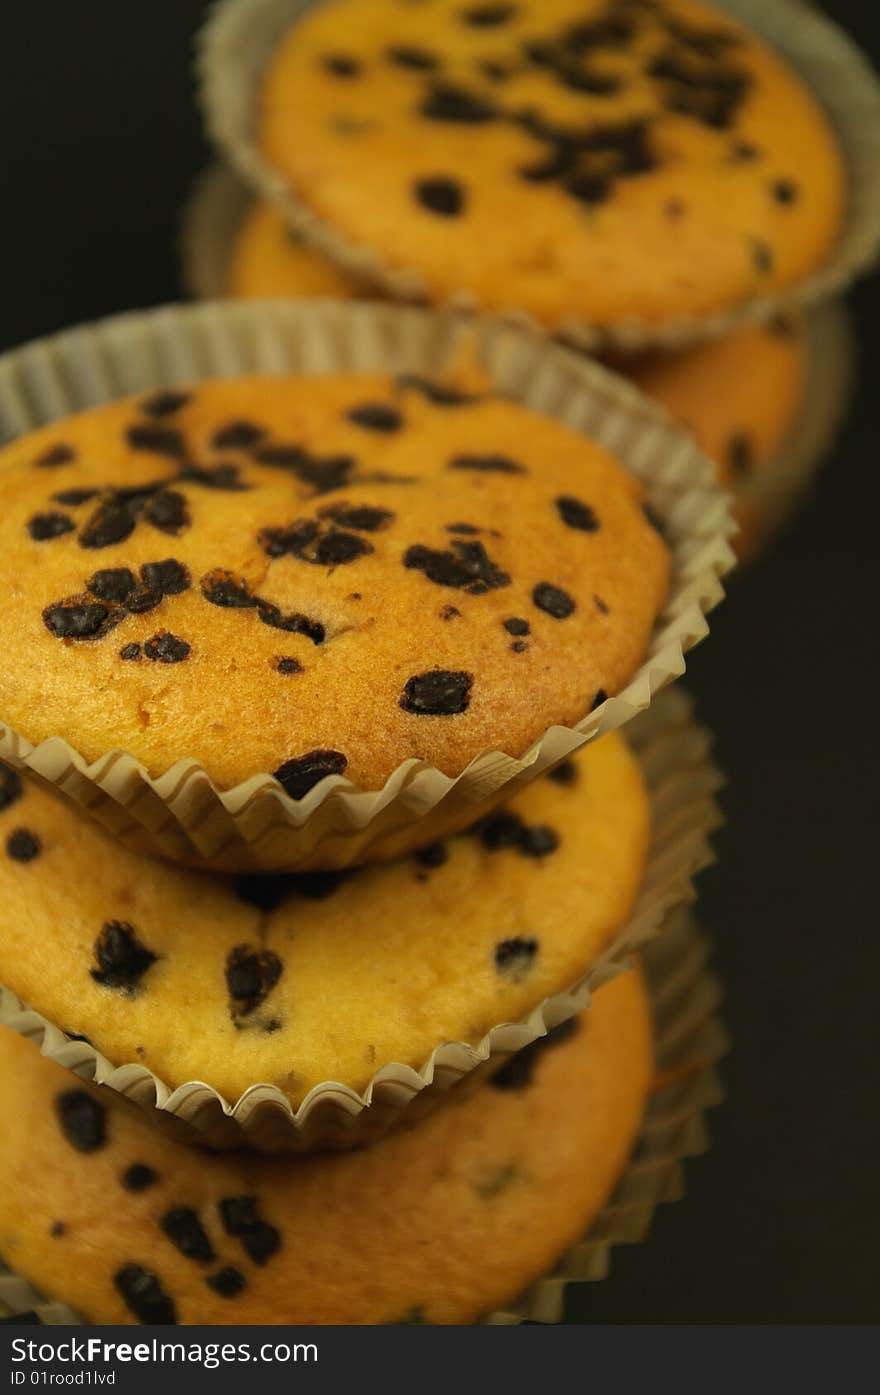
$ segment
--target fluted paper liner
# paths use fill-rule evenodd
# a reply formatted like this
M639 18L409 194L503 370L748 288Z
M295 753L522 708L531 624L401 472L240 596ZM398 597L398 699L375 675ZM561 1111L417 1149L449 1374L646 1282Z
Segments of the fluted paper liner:
M34 746L0 719L0 758L28 769L73 799L134 850L216 870L244 872L333 868L386 858L462 827L593 738L622 724L650 704L653 694L685 670L684 653L707 634L706 613L724 596L720 579L732 564L730 500L716 486L713 466L667 415L624 380L575 354L507 326L391 304L312 300L214 303L122 316L33 344L0 358L0 441L88 406L184 381L254 372L440 372L464 345L477 356L498 390L589 435L612 451L645 485L646 496L663 522L674 562L671 591L641 664L626 687L572 727L554 725L518 759L496 749L479 754L456 779L417 759L404 760L379 791L361 790L341 776L329 777L298 802L291 799L271 775L259 773L230 790L219 791L197 761L183 759L155 778L127 752L113 750L91 763L59 736Z
M844 302L835 300L808 308L803 318L807 355L806 385L796 418L772 459L763 463L754 476L737 485L733 504L744 504L750 511L750 527L747 560L759 552L785 524L804 497L840 426L851 394L855 362L855 346ZM229 265L235 238L254 196L232 170L218 163L208 167L199 177L185 209L181 231L181 256L185 289L196 299L209 299L227 294Z
M717 1014L721 987L707 968L708 946L687 912L678 912L662 938L646 948L642 957L652 1001L655 1057L659 1084L649 1099L631 1159L608 1202L596 1216L583 1240L562 1257L555 1270L535 1282L511 1307L487 1313L483 1321L492 1325L510 1325L525 1321L559 1322L563 1314L566 1290L570 1283L603 1279L607 1275L612 1246L646 1240L656 1207L684 1195L684 1160L703 1152L709 1146L704 1113L721 1101L722 1091L716 1067L728 1044ZM0 1268L0 1316L35 1312L44 1325L75 1324L81 1321L67 1305L44 1299L27 1280Z
M627 966L631 954L656 936L671 911L694 898L693 876L712 860L710 836L721 820L715 796L722 778L710 759L708 734L690 716L690 704L681 693L669 692L631 727L630 744L641 765L651 801L652 836L643 883L630 918L576 983L536 1004L524 1020L497 1024L475 1045L457 1041L439 1042L419 1070L400 1062L382 1063L362 1093L334 1080L315 1085L297 1108L277 1086L256 1082L236 1100L224 1099L208 1082L190 1081L173 1089L140 1063L112 1063L89 1042L70 1037L0 984L0 1023L39 1043L43 1054L86 1078L110 1088L147 1112L152 1121L188 1142L197 1141L219 1149L247 1146L267 1152L349 1147L372 1141L403 1120L411 1120L435 1105L446 1090L483 1071L589 1005L591 991Z
M714 0L717 4L779 51L821 103L834 128L847 173L848 198L843 229L826 263L796 285L750 298L734 306L704 315L681 315L655 323L631 317L600 327L578 318L553 327L553 333L582 349L613 348L625 351L681 347L767 318L783 307L805 307L836 295L876 260L880 246L880 85L869 62L837 24L798 0ZM198 61L202 106L209 135L254 190L275 202L296 232L346 270L400 300L427 299L428 287L417 269L388 266L375 248L348 239L313 210L258 150L255 127L259 93L265 66L282 36L317 0L219 0L200 35ZM467 311L482 309L475 293L464 289L445 303ZM502 317L544 332L534 318L514 304Z

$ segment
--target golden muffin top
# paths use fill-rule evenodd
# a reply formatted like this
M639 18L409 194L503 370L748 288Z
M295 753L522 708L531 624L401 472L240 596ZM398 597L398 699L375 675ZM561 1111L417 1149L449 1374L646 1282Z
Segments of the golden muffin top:
M301 17L279 44L263 78L257 124L261 152L297 194L342 240L371 248L388 268L416 271L432 300L468 290L488 309L522 308L553 329L578 320L604 327L634 317L654 324L681 314L705 314L797 282L823 263L838 233L845 196L842 163L825 114L783 59L725 13L693 0L512 0L508 3L474 3L467 0L330 0Z
M0 452L0 510L4 519L0 612L6 647L0 673L0 717L33 743L61 735L90 762L115 748L130 752L155 776L187 757L200 762L218 787L229 788L257 773L272 772L296 799L326 775L343 774L363 788L379 788L404 759L417 756L453 776L486 747L520 754L552 724L579 721L597 701L623 687L641 662L668 588L669 552L642 507L640 486L609 453L577 432L507 400L408 377L327 376L217 380L102 406L19 439Z

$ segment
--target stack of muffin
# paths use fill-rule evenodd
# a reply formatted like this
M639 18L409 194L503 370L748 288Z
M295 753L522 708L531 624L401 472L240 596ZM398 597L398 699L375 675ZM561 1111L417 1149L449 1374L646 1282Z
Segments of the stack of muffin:
M0 946L0 1243L0 1300L53 1322L444 1323L559 1318L566 1281L601 1274L609 1244L641 1235L701 1135L720 1043L703 948L684 912L718 817L706 737L667 682L681 673L730 563L730 516L713 467L682 428L633 386L580 352L601 342L614 352L713 331L833 283L864 254L870 199L844 228L844 168L828 123L801 83L756 37L689 0L562 0L509 4L227 0L211 26L202 58L215 131L278 206L219 223L201 200L188 235L191 266L214 259L237 288L282 289L288 299L167 309L78 330L0 360L1 619L7 644L0 679L0 888L7 911ZM671 400L685 381L726 381L741 356L767 365L736 426L743 460L787 435L802 390L804 343L787 319L677 359L645 359L631 374ZM361 299L368 278L435 303L423 309ZM876 100L863 74L849 100ZM341 299L301 299L317 282ZM465 296L490 316L459 314Z

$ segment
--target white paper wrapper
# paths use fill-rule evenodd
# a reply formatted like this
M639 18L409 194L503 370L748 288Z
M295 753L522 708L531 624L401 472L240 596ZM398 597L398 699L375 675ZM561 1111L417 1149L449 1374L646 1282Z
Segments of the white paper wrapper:
M722 780L710 757L708 733L691 718L688 701L679 692L669 692L631 727L630 742L642 766L651 799L652 839L643 885L629 921L576 983L536 1004L524 1021L496 1024L475 1046L459 1041L439 1043L419 1070L398 1062L383 1063L361 1094L334 1080L314 1086L296 1110L277 1086L256 1082L236 1100L227 1100L207 1083L193 1080L173 1089L139 1063L112 1063L88 1042L72 1039L0 984L0 1023L36 1041L45 1055L86 1078L106 1086L147 1112L153 1122L185 1140L223 1149L247 1146L267 1153L357 1146L375 1140L404 1119L412 1120L438 1103L444 1092L467 1077L487 1069L589 1005L591 991L625 968L633 952L652 940L675 908L694 899L693 876L713 859L710 836L722 821L715 796ZM328 987L328 1011L333 993Z
M372 371L438 373L464 345L478 357L498 390L583 432L608 447L645 486L648 499L663 522L674 561L671 592L641 665L625 688L572 727L553 726L518 759L496 750L478 755L456 779L416 759L406 760L377 791L360 790L341 777L329 777L301 800L293 801L270 774L258 773L231 790L218 790L198 762L183 759L155 778L131 755L115 749L91 763L59 736L34 746L0 719L0 758L28 769L78 803L135 851L223 871L297 870L340 867L396 855L404 847L422 846L465 825L601 733L619 726L647 707L655 693L685 670L684 654L707 633L706 613L723 597L720 579L734 562L728 539L733 530L728 497L716 487L714 467L665 413L624 380L573 353L507 326L386 303L310 301L220 303L168 308L116 318L35 343L0 358L0 442L85 407L175 383L254 372Z
M667 1076L650 1098L631 1161L614 1192L580 1243L562 1257L555 1271L534 1283L514 1306L486 1314L484 1323L509 1326L527 1320L558 1323L563 1314L566 1289L573 1282L599 1280L607 1274L612 1246L646 1239L656 1207L681 1197L684 1189L683 1161L704 1151L709 1143L703 1114L723 1098L716 1065L727 1048L726 1035L717 1016L721 988L707 968L707 943L694 927L688 912L675 915L663 938L645 949L643 963L651 992L655 1023L655 1052L659 1076ZM78 1324L79 1319L67 1305L44 1299L25 1279L0 1268L0 1316L35 1313L44 1325Z
M805 307L837 294L875 261L880 247L880 87L872 68L844 32L826 17L800 0L714 0L781 53L819 100L833 124L848 175L848 203L844 227L830 258L817 271L793 287L748 300L735 307L702 316L683 315L656 324L631 318L600 328L580 319L555 328L555 334L582 349L612 348L635 352L654 347L680 347L765 319L785 305ZM283 34L320 0L220 0L200 35L198 61L202 106L209 135L253 189L274 201L297 232L357 278L372 282L396 299L426 299L427 287L417 268L389 268L374 248L345 239L336 228L319 218L261 153L256 142L257 99L266 65ZM463 290L449 305L470 311L481 309L475 294ZM514 304L506 314L513 322L540 327Z

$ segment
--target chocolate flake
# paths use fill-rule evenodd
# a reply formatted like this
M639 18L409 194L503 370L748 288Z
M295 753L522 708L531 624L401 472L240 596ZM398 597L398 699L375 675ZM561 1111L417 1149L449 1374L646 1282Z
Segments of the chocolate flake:
M21 778L17 771L4 762L0 761L0 814L8 809L22 797L23 791Z
M799 195L799 187L793 179L780 178L773 181L771 185L771 194L775 201L784 206L789 206L796 202Z
M403 710L415 715L447 716L461 714L468 708L474 675L464 671L453 671L434 669L412 677L407 681L398 703Z
M341 504L330 505L321 511L323 517L329 517L340 526L360 532L375 532L384 528L394 520L394 513L386 509L376 507Z
M135 512L125 501L117 496L111 496L100 503L91 515L79 533L78 540L81 547L88 549L101 549L125 541L135 529L136 523Z
M318 749L288 760L276 769L273 774L290 797L297 800L302 798L323 779L331 775L342 775L348 764L347 756L334 750Z
M527 856L537 859L550 855L558 848L560 840L556 831L547 825L533 825L525 828L519 842L520 851Z
M474 595L482 594L490 590L503 588L510 584L510 574L497 567L481 542L452 540L451 550L432 549L420 544L413 545L404 553L403 562L404 568L420 571L436 585L465 590Z
M244 1195L221 1199L219 1206L221 1219L228 1234L239 1239L251 1259L258 1265L263 1265L281 1247L281 1237L279 1231L259 1217L257 1197Z
M534 587L532 594L533 603L540 609L552 617L559 620L569 617L576 608L576 604L570 595L560 588L543 581Z
M450 83L438 82L433 84L421 105L420 114L428 120L460 124L484 124L495 120L498 114L495 104L479 95L459 86Z
M608 700L608 693L600 687L596 692L591 705L590 711L596 710Z
M268 950L254 949L247 945L238 945L228 954L225 972L226 982L230 998L230 1010L233 1017L250 1015L264 1001L281 977L283 966L277 955Z
M393 434L403 427L403 417L399 410L390 404L380 403L365 403L349 410L346 415L349 421L365 429L381 433Z
M173 1325L177 1323L176 1307L172 1298L165 1292L157 1275L137 1264L126 1264L114 1274L114 1285L129 1309L142 1325Z
M235 1297L242 1291L246 1284L245 1276L237 1269L231 1266L227 1266L222 1269L206 1277L205 1281L210 1288L221 1297L230 1299Z
M98 490L93 488L73 488L71 489L58 491L51 496L54 501L70 507L77 507L97 496Z
M40 542L52 540L75 530L75 525L70 516L59 511L52 511L35 515L28 521L27 530L32 540Z
M556 498L555 503L562 521L570 528L589 532L597 532L600 527L599 521L592 507L576 498L569 496L561 496Z
M530 623L524 619L517 617L512 617L502 622L505 630L512 636L524 636L530 634Z
M191 520L185 496L175 490L162 489L146 501L143 510L145 519L154 527L160 531L170 535L176 535L185 527L189 526Z
M510 21L517 12L517 5L500 3L498 4L486 4L473 6L461 12L461 18L464 23L475 28L492 28L500 26Z
M145 585L160 592L162 596L178 595L191 587L191 576L187 567L173 558L158 562L144 564L141 569L141 576Z
M62 443L58 443L46 449L33 463L40 468L53 468L74 462L75 453L72 447Z
M119 652L119 657L125 661L135 661L141 658L141 645L136 642L125 644Z
M93 574L86 582L87 590L100 600L124 604L137 585L133 572L128 567L101 569Z
M493 454L480 455L472 454L462 454L453 458L449 463L449 468L459 470L486 473L501 473L509 475L529 473L525 467L505 456Z
M446 845L442 842L436 842L416 851L415 858L420 865L426 868L435 869L445 864L448 860L449 854Z
M186 405L190 400L190 394L185 392L172 390L161 390L140 402L140 411L154 418L162 418L174 414Z
M224 608L253 608L259 603L253 594L247 580L224 569L217 568L201 577L200 588L205 599L212 604Z
M545 1051L563 1043L568 1040L578 1031L579 1018L573 1017L559 1024L513 1055L490 1076L490 1083L494 1088L502 1090L513 1090L526 1088L532 1084L536 1065Z
M40 838L36 834L24 827L18 827L7 838L5 846L7 855L11 860L22 863L28 863L34 860L39 856L42 849Z
M442 217L457 217L464 211L467 199L464 187L459 180L446 176L436 176L419 178L415 183L414 189L417 200L429 212Z
M755 466L755 449L751 437L745 432L735 432L728 439L726 449L727 461L732 472L739 479L746 477Z
M358 60L348 55L338 54L328 54L323 57L323 67L334 76L345 78L354 78L361 72L362 66Z
M166 664L174 664L184 661L191 652L191 644L167 631L160 631L145 643L143 651L146 658Z
M88 640L100 638L121 621L122 613L119 609L100 602L92 601L88 595L79 595L46 607L42 613L45 626L55 637L63 639Z
M236 420L216 430L211 440L212 447L219 449L247 449L256 445L265 435L263 428L244 420Z
M270 661L271 666L279 673L285 676L291 676L303 672L303 665L294 657L284 656L280 656Z
M495 946L494 960L497 971L516 982L520 982L531 968L538 953L538 941L533 937L526 938L512 938L501 941Z
M122 1175L121 1184L125 1190L137 1193L147 1190L159 1180L159 1175L151 1166L141 1163L134 1163L129 1166Z
M212 1262L216 1257L212 1244L195 1210L188 1207L175 1207L164 1214L159 1222L163 1232L185 1258L201 1263Z
M131 923L114 920L105 922L95 942L94 950L97 967L89 971L94 981L106 987L119 990L129 995L134 994L145 974L159 957L141 942Z
M425 49L407 45L394 45L387 50L387 56L390 61L398 66L418 71L431 71L439 65L436 57Z
M568 787L572 786L577 782L578 774L578 768L574 760L567 758L547 773L547 778L561 786Z
M148 451L180 460L185 454L185 443L182 433L174 428L137 423L126 429L126 439L131 449Z
M106 1115L104 1105L83 1088L70 1088L57 1095L55 1101L56 1114L62 1131L69 1144L80 1153L89 1154L99 1150L106 1144Z

